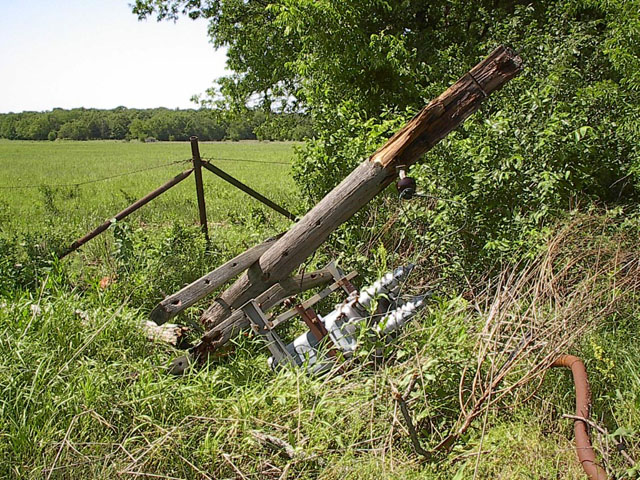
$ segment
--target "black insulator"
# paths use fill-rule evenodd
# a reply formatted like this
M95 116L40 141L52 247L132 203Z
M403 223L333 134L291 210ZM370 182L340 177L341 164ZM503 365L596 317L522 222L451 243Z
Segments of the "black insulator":
M396 185L399 195L400 199L407 200L411 199L415 195L416 191L416 187L417 187L415 179L409 177L406 177L399 179Z

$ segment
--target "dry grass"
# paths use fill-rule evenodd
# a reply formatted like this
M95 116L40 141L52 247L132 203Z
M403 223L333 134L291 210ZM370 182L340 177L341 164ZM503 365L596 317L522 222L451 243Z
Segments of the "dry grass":
M609 225L600 217L582 217L567 225L550 240L542 253L530 262L506 269L473 300L473 311L469 313L469 324L479 324L475 349L477 361L475 368L465 369L461 377L459 393L460 415L454 430L435 448L448 450L468 429L475 419L507 401L510 406L528 400L542 382L546 371L557 357L571 349L582 336L597 325L600 321L617 312L618 306L634 298L640 286L640 249L636 242L619 234L612 236L604 235ZM475 319L479 316L484 320L479 323Z

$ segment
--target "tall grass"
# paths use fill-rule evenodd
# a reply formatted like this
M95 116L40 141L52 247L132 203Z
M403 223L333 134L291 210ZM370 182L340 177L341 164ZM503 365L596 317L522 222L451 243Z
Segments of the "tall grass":
M128 195L139 196L180 170L179 166L78 188L77 197L57 190L0 191L3 216L0 242L0 384L0 478L64 479L157 478L459 479L474 478L584 478L572 447L572 424L560 415L573 411L573 387L565 372L550 372L537 390L528 388L494 406L457 438L449 452L435 451L429 462L415 454L390 386L404 389L415 375L419 382L408 402L424 448L432 450L460 425L459 390L465 370L472 373L478 364L477 336L489 318L530 322L525 306L530 290L511 288L514 298L501 317L490 317L492 303L468 294L452 295L432 286L423 264L409 281L414 290L436 289L432 302L392 346L381 363L369 355L376 345L365 345L353 369L331 377L311 377L300 371L271 372L266 365L267 353L259 339L242 336L234 341L230 352L177 378L166 375L166 367L180 352L167 345L149 342L140 328L155 302L261 239L286 228L288 222L212 177L205 176L212 246L208 250L198 228L193 181L187 180L169 195L122 222L62 263L52 259L50 246L67 242L129 202ZM571 341L571 352L585 357L593 389L594 420L609 430L611 438L593 438L612 473L632 479L635 474L614 448L621 440L632 457L640 458L640 347L636 339L640 321L636 292L627 289L629 297ZM189 156L188 144L0 142L0 161L5 168L0 185L77 180ZM583 267L587 247L602 252L637 252L638 218L604 213L567 221L571 239L552 262L555 273L578 257ZM286 166L220 162L220 166L294 211L298 201ZM412 237L412 249L405 249L406 237L392 232L388 246L372 235L365 250L370 267L361 283L414 255L425 256L433 248ZM292 145L253 143L201 145L203 156L288 161ZM572 281L556 285L567 299L586 276L580 268L567 271ZM617 276L603 276L596 292L615 292ZM176 319L187 324L196 319L206 300ZM260 440L266 433L291 446L290 451ZM332 244L313 261L341 248ZM29 180L22 172L33 170L40 176ZM553 309L542 312L557 321ZM304 327L293 325L288 334Z

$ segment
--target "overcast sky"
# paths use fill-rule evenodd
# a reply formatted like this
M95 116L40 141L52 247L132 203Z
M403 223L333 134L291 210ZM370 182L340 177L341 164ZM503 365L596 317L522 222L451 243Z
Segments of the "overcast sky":
M195 106L189 99L193 94L202 93L215 79L227 73L224 68L225 56L224 51L215 51L208 42L206 21L183 18L176 22L138 21L127 4L133 0L0 0L0 112L41 111L58 107L67 108L80 107L111 108L120 106L144 108L148 107L191 108Z

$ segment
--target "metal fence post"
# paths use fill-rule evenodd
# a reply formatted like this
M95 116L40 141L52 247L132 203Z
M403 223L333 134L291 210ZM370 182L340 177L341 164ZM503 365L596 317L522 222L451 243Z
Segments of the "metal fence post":
M171 180L130 205L120 212L116 214L113 218L106 221L91 232L76 241L58 256L60 260L79 248L87 242L108 229L113 222L113 219L120 221L146 204L179 183L190 175L193 170L192 168L176 176Z
M199 150L198 140L198 136L191 136L190 138L193 164L194 168L196 188L200 222L201 228L206 240L207 244L209 243L208 227L207 222L206 209L201 168L202 163Z

